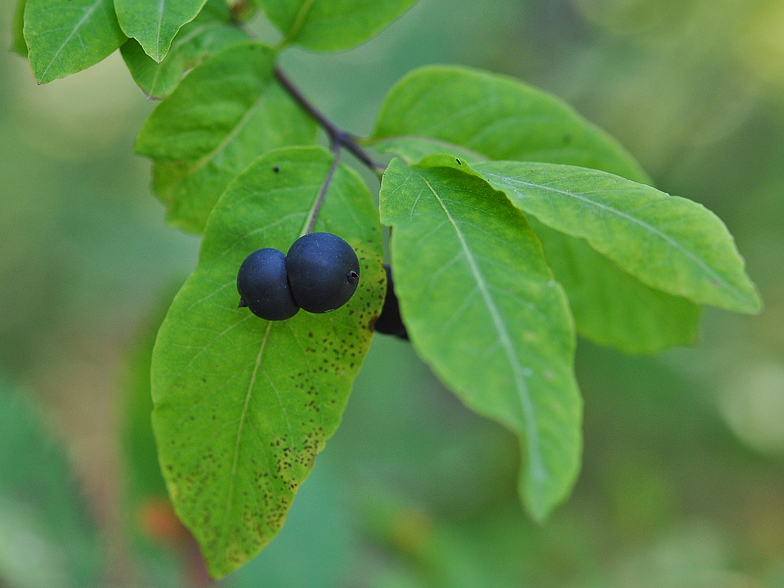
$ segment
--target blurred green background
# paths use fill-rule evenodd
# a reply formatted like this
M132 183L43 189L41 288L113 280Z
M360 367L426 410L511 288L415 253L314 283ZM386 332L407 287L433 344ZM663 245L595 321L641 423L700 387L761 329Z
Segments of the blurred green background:
M579 341L576 370L585 400L584 467L573 496L542 528L527 521L516 499L517 443L501 428L472 415L433 378L404 342L377 335L340 427L299 494L284 530L261 556L222 583L227 586L301 587L563 587L784 588L784 0L421 0L410 12L370 42L348 53L318 56L292 49L282 61L292 78L333 120L359 134L369 132L377 108L391 85L411 68L430 63L461 63L507 73L555 93L622 141L650 172L659 188L705 204L727 223L767 306L758 318L705 310L699 347L673 350L652 358L629 357ZM149 352L156 326L175 290L195 264L199 239L164 226L164 209L149 192L149 163L132 154L135 134L153 106L135 86L117 54L86 72L38 87L25 60L4 50L0 55L0 582L3 588L94 586L199 586L207 582L193 543L172 518L156 468L149 430ZM10 46L13 2L0 0L0 47Z

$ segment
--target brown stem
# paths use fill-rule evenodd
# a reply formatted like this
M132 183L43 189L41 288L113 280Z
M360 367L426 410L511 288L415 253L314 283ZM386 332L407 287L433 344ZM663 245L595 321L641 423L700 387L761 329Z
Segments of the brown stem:
M366 166L380 176L387 166L372 159L366 151L358 145L351 134L339 128L314 106L293 83L280 68L275 67L274 73L278 81L286 90L318 123L325 131L329 137L333 152L337 149L344 148L350 152Z

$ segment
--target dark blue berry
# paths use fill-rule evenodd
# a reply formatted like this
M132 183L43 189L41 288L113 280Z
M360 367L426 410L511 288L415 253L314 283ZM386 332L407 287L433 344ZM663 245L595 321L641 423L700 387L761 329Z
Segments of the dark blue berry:
M239 307L248 307L253 314L265 320L286 320L296 315L300 308L293 298L287 277L285 256L280 250L269 248L264 248L251 253L243 262L238 272L237 279L237 288L241 298Z
M291 246L286 257L286 268L293 298L301 308L312 313L322 313L334 310L344 305L353 295L358 285L360 270L359 261L355 252L347 242L334 234L326 233L309 233L300 238Z
M407 340L409 339L406 328L402 321L399 309L399 303L394 291L394 285L390 265L383 265L387 275L387 287L385 299L381 313L374 326L374 330L383 334L393 335Z

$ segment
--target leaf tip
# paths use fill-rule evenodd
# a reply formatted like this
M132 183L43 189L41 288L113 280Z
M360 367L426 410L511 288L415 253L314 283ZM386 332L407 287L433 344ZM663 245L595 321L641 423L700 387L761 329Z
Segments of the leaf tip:
M536 497L520 488L520 499L526 512L534 523L541 527L547 522L553 511L561 501L556 501L548 500L543 497Z
M557 506L564 500L565 496L553 496L551 491L549 494L546 489L542 487L538 488L532 488L521 483L518 489L519 498L525 511L536 525L542 526L546 523Z
M754 291L754 296L751 300L750 304L748 307L748 314L759 315L763 313L764 309L764 303L757 291Z
M731 308L731 310L742 313L752 315L760 315L764 310L764 303L754 283L747 279L747 286L744 291L742 299L739 299L739 304L735 307Z

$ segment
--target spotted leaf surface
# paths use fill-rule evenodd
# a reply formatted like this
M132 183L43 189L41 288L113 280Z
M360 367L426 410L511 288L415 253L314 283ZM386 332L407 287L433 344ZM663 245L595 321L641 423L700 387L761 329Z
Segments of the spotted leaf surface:
M420 166L408 167L394 159L384 176L380 197L381 222L392 226L390 253L400 310L413 345L442 381L472 409L505 425L519 436L523 461L519 483L520 497L534 518L541 521L569 493L579 469L581 446L581 400L573 372L575 336L566 296L545 262L540 243L520 212L482 179L449 166L456 159L445 157L428 159Z
M238 307L237 270L248 253L266 246L286 251L302 232L333 158L327 151L316 147L280 149L263 155L230 185L209 218L197 268L176 297L159 332L152 360L153 422L163 474L178 515L197 537L212 577L222 577L255 556L279 531L297 490L314 466L314 460L338 425L352 385L371 340L373 323L380 311L385 292L380 226L370 193L356 174L343 166L337 169L314 229L333 233L350 242L361 262L359 289L346 305L331 313L312 314L302 311L287 321L267 322Z

